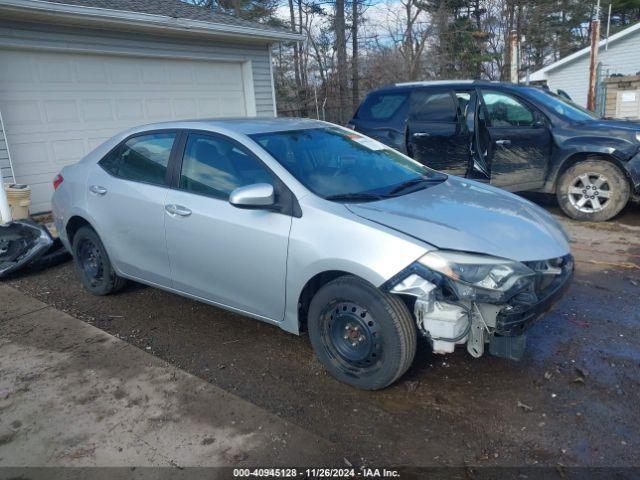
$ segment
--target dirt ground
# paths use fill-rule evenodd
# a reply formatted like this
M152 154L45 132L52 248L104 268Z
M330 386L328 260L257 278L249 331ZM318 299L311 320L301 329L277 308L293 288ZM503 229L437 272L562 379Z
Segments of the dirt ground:
M547 198L533 198L557 214L569 233L577 263L575 282L562 302L528 332L528 346L524 359L517 363L487 355L475 360L462 349L449 356L433 356L422 341L413 366L398 383L378 393L360 391L334 381L315 359L308 338L291 335L269 325L138 284L131 284L120 295L95 298L82 290L70 262L48 270L11 279L9 285L69 313L337 444L345 458L354 464L523 466L541 465L640 466L640 306L640 206L630 206L614 221L603 224L580 224L564 218Z

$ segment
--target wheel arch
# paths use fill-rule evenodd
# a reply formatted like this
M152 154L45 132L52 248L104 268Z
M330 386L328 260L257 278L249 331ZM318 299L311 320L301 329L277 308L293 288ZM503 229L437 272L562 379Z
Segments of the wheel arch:
M70 246L73 247L73 239L75 235L80 228L84 226L88 226L95 230L93 226L83 215L75 214L69 218L65 226L65 230L66 236Z
M580 162L593 160L609 162L617 167L623 174L633 193L634 187L634 182L629 172L625 167L623 162L613 155L601 152L575 152L567 157L559 166L554 177L552 187L552 191L555 192L559 181L563 174L570 168Z
M316 274L306 282L298 297L297 310L299 332L307 332L307 325L309 306L314 296L323 286L339 277L346 276L355 276L361 278L359 276L343 270L328 270Z

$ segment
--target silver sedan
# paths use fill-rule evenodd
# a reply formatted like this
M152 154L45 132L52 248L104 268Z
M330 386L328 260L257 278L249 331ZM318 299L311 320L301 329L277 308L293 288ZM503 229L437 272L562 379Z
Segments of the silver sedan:
M565 233L550 215L530 202L487 185L438 173L374 140L339 126L317 121L293 119L238 119L173 122L137 127L109 139L76 164L64 168L54 181L53 212L62 241L71 250L82 283L91 294L104 295L119 291L130 279L268 322L296 334L307 331L318 358L332 375L344 382L365 389L382 389L400 378L413 362L418 337L427 340L435 353L449 353L462 344L473 357L481 357L487 348L491 354L518 360L523 353L527 327L563 295L574 268Z

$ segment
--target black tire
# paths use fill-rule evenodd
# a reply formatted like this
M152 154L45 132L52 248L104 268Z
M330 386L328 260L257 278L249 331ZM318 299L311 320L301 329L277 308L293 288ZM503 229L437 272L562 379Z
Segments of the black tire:
M416 350L417 334L414 320L406 306L399 298L381 291L364 280L350 275L337 278L323 286L311 300L308 318L308 330L311 342L317 357L334 377L343 382L362 389L375 390L387 387L404 374L413 361Z
M597 222L609 220L619 213L626 205L630 196L630 186L623 172L614 164L605 160L594 158L577 163L564 172L557 184L556 193L559 205L566 215L576 220ZM603 178L606 182L597 186ZM585 205L580 205L580 201L586 201ZM580 180L585 178L587 182ZM606 198L601 196L606 194Z
M84 288L93 295L101 296L115 293L122 289L126 284L126 280L120 277L116 274L110 261L104 245L95 231L90 226L83 226L75 234L73 240L73 255L75 268L79 275Z

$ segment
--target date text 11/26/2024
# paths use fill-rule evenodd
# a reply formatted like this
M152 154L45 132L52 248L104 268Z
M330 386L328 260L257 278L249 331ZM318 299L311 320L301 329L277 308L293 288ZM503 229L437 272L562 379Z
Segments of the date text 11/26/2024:
M298 477L303 478L399 478L400 474L397 470L384 468L377 468L362 467L358 468L251 468L241 468L233 470L233 478L251 477L274 478L294 478Z

